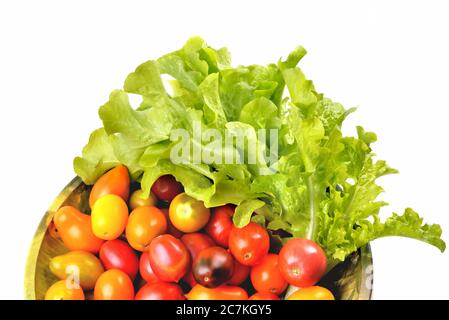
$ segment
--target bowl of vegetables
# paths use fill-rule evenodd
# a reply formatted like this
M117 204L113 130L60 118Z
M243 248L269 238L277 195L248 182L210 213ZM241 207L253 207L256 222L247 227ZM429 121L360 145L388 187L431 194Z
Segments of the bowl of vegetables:
M445 247L440 226L424 224L418 214L409 208L382 221L378 211L387 204L376 199L383 190L377 183L377 178L397 172L381 160L377 160L372 150L376 135L357 126L357 137L342 134L342 123L354 109L347 109L318 92L297 65L306 53L302 47L296 48L287 58L266 66L254 65L232 67L227 49L214 49L198 37L193 37L179 50L139 65L126 79L122 90L115 90L98 112L104 126L93 132L81 155L74 160L76 178L61 192L42 219L31 246L25 279L25 294L28 299L166 300L245 299L260 300L304 300L371 299L373 268L369 242L387 236L404 236L427 242L443 251ZM131 104L130 97L137 101L137 105Z

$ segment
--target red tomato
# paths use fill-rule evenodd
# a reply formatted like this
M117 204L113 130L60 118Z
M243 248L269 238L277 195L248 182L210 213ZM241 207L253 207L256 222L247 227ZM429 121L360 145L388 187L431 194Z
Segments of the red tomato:
M229 252L222 247L214 246L202 250L193 261L192 270L195 280L202 285L209 288L214 288L223 284L230 279L233 273L234 264L234 260Z
M187 272L189 268L191 259L190 260L190 255L186 247L181 240L177 239L171 235L165 234L154 238L149 247L149 258L151 267L157 277L161 280L167 282L178 282Z
M189 251L192 261L196 258L200 251L207 248L214 246L215 244L212 239L208 236L204 234L200 233L189 233L191 234L186 234L181 237L181 240ZM194 278L191 270L190 269L184 278L184 280L192 287L197 284Z
M251 281L255 289L260 293L271 293L279 295L287 288L288 283L284 279L281 274L278 267L278 255L274 254L268 254L261 263L253 267L251 271Z
M136 254L130 246L126 242L119 240L112 240L104 243L100 250L100 259L107 270L112 269L118 269L123 271L129 275L131 279L135 279L138 269L138 259Z
M259 292L254 294L247 300L280 300L280 298L276 295L272 293L259 293Z
M122 165L120 165L106 173L101 177L97 181L94 185L91 191L89 198L89 204L91 208L92 208L97 199L105 195L112 194L119 196L126 202L128 201L130 186L130 179L128 171L126 167Z
M151 189L158 199L164 201L170 202L175 196L183 192L183 186L178 182L176 180L173 176L169 175L165 175L158 178L154 183Z
M233 286L222 286L212 289L196 284L186 296L187 300L247 300L248 296L247 292L243 289L239 287Z
M206 231L215 242L216 244L221 246L227 248L229 244L229 236L233 226L232 217L236 208L230 204L225 206L219 207L214 210L210 219L205 229Z
M234 259L234 269L233 274L231 278L227 283L230 285L234 286L238 286L242 284L248 277L250 273L250 267L246 266L243 265Z
M151 267L151 265L149 259L149 254L145 251L140 257L139 268L140 274L143 279L149 284L156 283L161 281L154 273Z
M169 283L159 282L160 283L147 284L142 287L137 293L134 300L185 300L183 292L179 286L173 283Z
M288 283L298 287L307 287L312 286L319 281L326 271L326 255L319 245L312 241L307 239L298 239L291 239L284 245L279 254L279 269L283 277Z
M169 209L167 208L161 208L160 210L162 211L166 218L167 224L167 233L172 235L177 238L181 238L184 234L184 233L178 230L172 223L169 217Z
M110 269L102 274L98 279L95 285L94 292L94 300L134 300L134 289L132 281L126 273L120 270L116 269Z
M230 234L229 243L229 247L236 260L242 264L248 266L254 266L261 262L268 253L270 242L268 232L258 224L251 221L249 224L242 228L233 227L233 228Z

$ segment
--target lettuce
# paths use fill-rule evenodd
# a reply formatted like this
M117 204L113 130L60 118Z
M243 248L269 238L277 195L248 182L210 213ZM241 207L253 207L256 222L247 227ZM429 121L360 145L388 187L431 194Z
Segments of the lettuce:
M343 136L341 128L345 119L355 109L347 109L319 93L297 65L306 52L304 48L298 47L284 60L265 66L255 65L231 67L228 49L212 49L200 37L193 37L182 48L158 59L145 62L126 78L123 90L114 90L99 112L104 127L93 132L81 156L74 159L75 172L88 184L93 184L103 173L120 163L127 166L133 178L141 183L142 189L148 195L153 184L160 176L170 174L183 184L186 192L211 207L232 203L237 206L233 219L236 226L241 227L252 221L263 224L270 230L283 230L286 237L305 237L315 240L323 247L332 263L344 260L346 256L375 239L387 236L402 236L424 241L444 251L445 247L440 226L424 224L418 214L409 208L401 215L394 214L382 223L378 211L388 204L376 199L383 190L377 183L377 178L398 172L376 158L371 148L377 136L357 126L357 137ZM250 164L244 161L231 164L220 164L216 162L194 162L190 153L181 163L170 162L170 154L177 147L171 135L178 129L186 130L193 137L193 144L222 159L228 155L239 157L243 154L258 160ZM196 137L197 123L202 130L213 129L233 133L246 132L248 140L244 146L235 143L220 151L215 143ZM259 129L277 129L278 154L274 162L265 157L274 153L268 137L262 138L256 134ZM128 99L128 94L136 94L142 97L142 102L137 109L132 108ZM255 146L250 153L249 145Z

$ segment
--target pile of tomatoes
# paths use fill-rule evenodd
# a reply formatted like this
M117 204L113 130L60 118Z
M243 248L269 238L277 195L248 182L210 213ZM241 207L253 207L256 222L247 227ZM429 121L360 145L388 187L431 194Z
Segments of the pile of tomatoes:
M86 214L71 206L63 206L54 214L52 231L63 241L69 252L51 259L49 269L59 280L48 289L44 299L149 300L280 300L284 295L289 285L301 288L289 295L288 299L300 300L307 299L335 299L330 291L315 285L326 271L326 257L322 249L314 242L306 239L291 239L281 248L274 246L270 233L262 226L253 222L242 228L235 227L232 222L235 207L230 205L209 209L201 202L184 193L182 185L171 176L162 176L154 184L149 197L143 197L142 191L131 182L127 168L120 165L104 174L93 186L89 198L90 214Z

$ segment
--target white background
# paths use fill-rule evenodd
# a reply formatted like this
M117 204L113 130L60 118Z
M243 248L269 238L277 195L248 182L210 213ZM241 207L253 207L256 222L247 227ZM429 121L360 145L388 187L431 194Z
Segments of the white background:
M41 217L52 200L73 176L72 159L79 154L91 131L100 125L96 110L106 100L110 91L121 86L126 75L142 62L178 48L192 35L201 35L214 47L226 46L231 50L235 64L274 62L299 44L305 45L309 53L300 64L308 77L313 79L318 90L348 107L361 106L349 120L345 130L351 134L355 125L360 124L378 134L379 140L374 147L378 155L400 170L400 174L382 179L386 192L382 198L391 203L385 214L411 206L429 221L442 223L445 241L449 240L448 180L448 125L449 25L447 1L242 1L39 1L2 1L0 5L0 169L1 222L0 243L0 298L22 299L24 265L30 241ZM416 299L447 298L449 253L442 254L433 247L408 239L388 238L373 242L374 268L374 299Z

